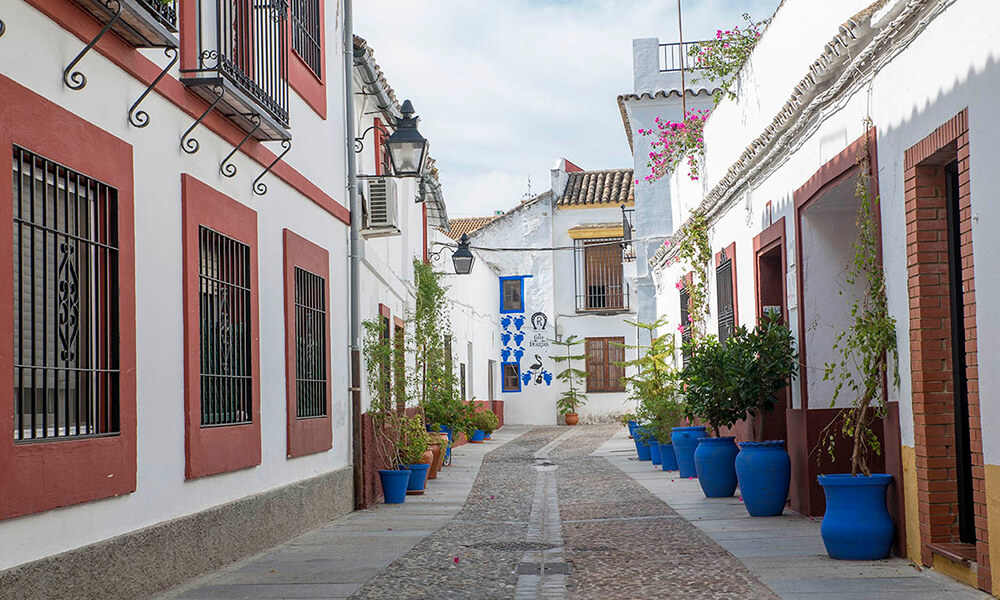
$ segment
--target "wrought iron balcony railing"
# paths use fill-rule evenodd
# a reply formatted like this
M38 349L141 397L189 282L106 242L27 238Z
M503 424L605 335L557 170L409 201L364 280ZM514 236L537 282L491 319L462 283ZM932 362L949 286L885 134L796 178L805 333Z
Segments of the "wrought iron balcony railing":
M182 81L217 109L258 140L290 140L288 108L289 101L288 74L289 39L288 30L288 4L286 0L184 0L198 3L197 64L195 68L182 69Z
M178 39L177 0L75 0L78 4L102 23L106 25L120 37L135 47L177 47Z
M603 238L597 239L577 240L575 244L575 272L576 306L577 312L617 313L630 311L630 297L628 283L623 271L623 252L624 240L620 238Z
M659 56L660 62L660 72L674 72L684 70L691 71L699 69L694 59L689 55L692 47L703 45L705 41L694 41L692 42L659 44L660 52Z

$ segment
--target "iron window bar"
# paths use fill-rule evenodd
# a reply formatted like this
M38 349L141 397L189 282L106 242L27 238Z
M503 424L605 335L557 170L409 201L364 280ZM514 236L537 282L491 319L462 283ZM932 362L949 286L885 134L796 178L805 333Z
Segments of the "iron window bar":
M202 427L235 425L252 422L252 407L253 387L251 345L253 336L251 316L250 247L242 242L201 225L199 231L200 359L201 421Z
M682 350L682 364L686 367L691 356L690 344L693 338L692 325L690 321L690 293L685 283L679 292L680 314Z
M296 415L298 419L321 417L327 416L327 397L326 300L326 283L325 278L295 266L294 272L296 363Z
M635 207L629 208L622 204L623 228L623 262L634 262L636 259L636 251L634 238L635 234L634 222L635 218Z
M181 69L181 81L245 132L251 132L257 141L290 140L288 107L289 103L288 68L289 40L287 23L288 7L286 0L205 0L198 3L197 64L195 68ZM260 119L259 127L249 116L257 114Z
M13 325L14 417L13 435L15 442L24 442L115 435L120 431L119 398L120 391L119 330L118 200L117 189L15 145L13 149L13 227L14 251L13 277L14 321Z
M607 243L621 240L621 238L600 238L596 239L575 240L574 249L576 304L576 312L620 313L630 311L630 298L629 287L623 271L624 258L622 244Z
M152 48L157 47L178 48L177 25L177 0L74 0L79 6L103 24L103 28L66 67L63 74L64 85L74 90L82 90L87 84L87 77L75 68L103 36L112 31L127 43L138 48Z
M735 318L734 295L732 275L732 257L727 257L724 252L716 271L718 321L718 335L720 343L725 345L727 339L733 335L735 328Z
M319 0L291 0L292 48L318 78L322 76L322 56L320 10Z
M689 54L692 48L702 46L708 42L703 41L691 41L693 42L675 43L667 43L659 44L659 68L660 72L667 72L692 71L701 69L701 67L697 67Z

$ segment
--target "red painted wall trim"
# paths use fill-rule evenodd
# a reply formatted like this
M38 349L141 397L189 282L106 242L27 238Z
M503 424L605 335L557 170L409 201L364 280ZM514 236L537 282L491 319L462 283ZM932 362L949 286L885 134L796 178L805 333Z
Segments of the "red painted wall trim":
M872 198L878 197L877 163L876 132L874 126L825 164L804 184L793 193L793 201L795 213L796 261L799 270L796 277L797 298L801 306L804 297L802 233L802 214L813 202L848 178L855 175L861 154L867 138ZM807 349L805 343L799 343L798 348L801 366L799 380L801 396L801 409L808 409L808 396ZM804 310L798 310L798 328L803 342L806 329L806 318ZM881 205L876 203L875 209L876 221L879 221L878 213ZM881 240L881 230L879 226L877 238Z
M381 176L385 174L383 169L382 154L386 137L385 133L386 129L381 119L376 116L373 120L374 129L372 130L373 138L373 144L372 144L375 167L374 172L376 176Z
M191 479L259 465L261 460L260 415L259 301L257 243L257 212L214 189L188 174L182 174L184 335L185 343L185 368L186 478ZM252 424L215 427L201 427L199 259L199 225L206 227L250 245L251 279L251 303L250 312L252 388Z
M733 300L734 322L736 327L740 326L738 304L737 274L736 251L736 245L735 241L724 248L727 256L731 261L731 282L733 293ZM715 264L717 268L721 263L721 251L715 254Z
M107 35L93 48L144 86L151 85L162 69L115 35ZM72 2L65 0L24 0L85 43L89 43L102 28L96 21ZM350 223L350 211L286 162L280 161L270 172L346 225ZM157 93L195 120L207 109L207 104L169 74L154 88ZM183 33L183 27L194 22L197 2L181 1L179 11L180 24L182 28L180 65L188 69L197 55L193 36ZM201 124L233 146L237 145L244 137L245 133L219 113L213 111ZM242 153L265 168L277 155L259 142L251 139L240 149Z
M326 62L326 52L325 35L326 31L325 12L325 0L317 0L319 13L318 17L320 25L320 47L321 55L319 75L314 72L292 47L289 42L289 84L300 96L317 114L321 119L326 120L327 116ZM291 40L292 21L289 10L288 27L288 35Z
M388 320L392 319L391 318L391 312L389 307L385 304L379 303L378 307L379 311L379 315L383 317Z
M759 234L753 238L754 259L753 263L754 267L755 323L759 323L763 308L760 296L758 283L760 279L759 266L760 256L772 250L776 247L780 248L781 262L781 278L782 316L785 322L788 323L787 306L787 264L786 249L784 241L785 229L785 218L781 217L778 221L773 223Z
M332 448L332 413L331 408L333 403L331 373L330 295L329 276L329 254L327 250L294 233L288 229L283 229L285 301L286 417L287 457L291 458L325 451ZM325 330L326 366L326 396L327 400L326 417L297 418L295 295L295 267L301 268L323 278L326 283L325 308L327 319Z
M394 326L400 328L405 328L405 321L397 316L396 316L393 319Z
M0 328L0 386L4 391L0 396L0 430L5 432L0 443L0 520L130 493L136 490L136 385L134 223L132 146L98 128L0 74L0 166L8 175L0 178L0 285L0 317L5 325ZM13 443L13 400L13 302L12 177L12 147L14 143L114 187L118 190L119 272L120 434L112 437L20 444Z

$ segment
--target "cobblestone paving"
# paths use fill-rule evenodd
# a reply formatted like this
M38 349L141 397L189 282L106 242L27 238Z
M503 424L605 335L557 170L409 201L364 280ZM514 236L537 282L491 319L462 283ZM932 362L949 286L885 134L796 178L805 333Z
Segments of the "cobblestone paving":
M569 598L583 600L674 598L696 600L776 600L777 596L756 580L738 560L677 514L667 505L602 458L588 455L618 430L618 425L589 427L586 434L567 440L552 453L553 461L560 466L557 472L560 509L566 555L573 565L568 584Z
M518 577L515 571L525 551L545 549L526 542L528 523L537 476L533 454L566 430L552 427L535 429L487 454L468 500L454 520L431 535L352 595L351 599L406 599L421 600L512 599Z
M589 455L619 428L618 425L582 427L550 452L555 464L565 560L571 563L567 592L569 598L587 600L674 598L716 600L770 600L778 597L751 576L740 562L646 490L602 458ZM526 552L547 550L547 545L528 541L528 524L538 475L533 454L568 430L564 428L537 428L487 454L469 498L456 518L421 542L355 593L351 599L513 599L518 579L517 568Z

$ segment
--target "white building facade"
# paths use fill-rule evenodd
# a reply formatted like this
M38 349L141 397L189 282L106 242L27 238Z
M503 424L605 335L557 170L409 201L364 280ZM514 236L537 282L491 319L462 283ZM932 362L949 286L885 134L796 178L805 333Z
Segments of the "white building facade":
M832 382L823 380L823 366L834 359L833 338L850 322L849 303L856 290L845 281L856 235L857 181L864 178L873 196L890 312L897 322L900 386L888 384L889 410L875 425L884 448L876 469L895 476L889 504L898 529L895 552L996 595L998 570L990 567L990 540L999 539L1000 433L989 425L997 422L996 369L990 366L996 277L990 270L995 251L988 232L997 229L1000 212L988 196L997 175L992 160L1000 151L1000 132L991 99L1000 85L996 65L1000 57L999 12L994 2L853 1L830 3L784 1L738 77L738 99L722 101L705 126L706 148L699 181L690 181L683 166L673 174L660 201L669 210L678 233L695 208L707 215L713 262L709 269L709 333L715 333L722 305L732 301L735 324L753 326L765 310L777 310L794 332L803 366L782 407L768 418L768 437L786 439L794 470L790 507L803 514L822 516L825 503L815 475L845 470L846 454L817 466L813 450L844 399L831 406ZM675 285L686 276L691 266L671 261L671 249L663 248L649 259L657 284L657 310L677 324L681 318L680 295ZM939 48L960 43L962 52L942 54ZM720 290L732 286L732 297L720 300Z

